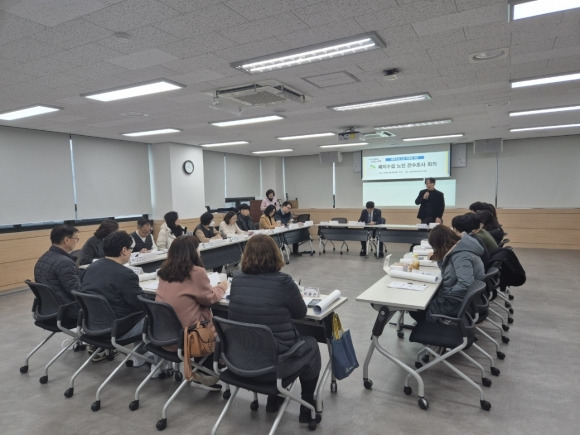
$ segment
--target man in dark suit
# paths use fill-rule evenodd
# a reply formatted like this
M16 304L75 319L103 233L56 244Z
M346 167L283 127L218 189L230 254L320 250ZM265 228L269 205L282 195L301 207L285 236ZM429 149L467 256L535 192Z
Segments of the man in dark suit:
M358 221L363 222L367 225L383 224L383 219L381 215L381 211L378 209L374 209L375 205L373 201L368 201L366 204L366 208L362 210L361 215ZM366 256L366 242L361 241L361 249L360 256ZM379 258L384 257L383 243L381 241L379 244ZM375 237L375 231L373 231L373 237Z
M436 223L442 223L442 218L445 207L444 194L441 192L435 189L436 180L433 178L426 178L425 181L426 189L421 190L415 201L415 204L420 206L417 217L423 224Z

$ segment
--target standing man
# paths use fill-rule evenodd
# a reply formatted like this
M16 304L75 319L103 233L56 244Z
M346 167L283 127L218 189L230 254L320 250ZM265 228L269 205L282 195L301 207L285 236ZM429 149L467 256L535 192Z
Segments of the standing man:
M417 217L423 224L436 223L442 223L442 218L445 207L444 194L441 192L435 189L436 180L433 178L426 178L425 183L426 189L421 190L415 201L415 204L420 206Z
M57 294L60 298L63 304L69 303L75 301L70 291L79 289L81 285L80 281L78 268L76 267L75 260L70 254L75 248L79 240L79 236L78 229L69 225L58 225L51 230L50 239L52 244L48 251L39 258L34 269L34 279L36 283L45 284L51 287Z
M368 201L366 204L366 208L362 210L361 214L358 221L363 222L367 225L371 225L380 224L384 223L379 209L375 209L375 205L373 201ZM361 241L361 249L360 256L366 256L366 243L368 242ZM379 252L378 254L379 258L385 257L384 256L383 242L379 242ZM372 238L376 237L375 236L375 231L373 230Z

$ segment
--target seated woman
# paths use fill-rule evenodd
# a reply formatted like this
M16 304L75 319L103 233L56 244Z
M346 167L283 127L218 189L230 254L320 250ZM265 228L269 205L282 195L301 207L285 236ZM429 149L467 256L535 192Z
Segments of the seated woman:
M264 212L266 208L270 205L274 206L276 210L279 208L279 204L277 198L275 197L275 193L273 189L268 189L266 192L266 196L262 201L260 207L260 211Z
M437 261L442 275L442 282L436 295L429 304L426 311L410 312L411 317L418 321L426 319L428 321L438 321L431 315L438 314L450 316L456 316L466 292L475 280L483 280L485 276L484 266L480 257L483 251L481 245L473 238L464 233L460 237L449 228L443 225L439 225L431 230L428 240L434 251L431 258Z
M503 239L505 234L503 230L496 219L491 211L487 210L477 210L476 214L480 220L483 229L488 232L498 245Z
M161 225L157 239L157 245L158 249L169 249L173 241L178 237L186 233L186 228L183 228L180 224L178 213L174 211L170 211L165 214L164 217L165 222Z
M194 235L198 238L201 243L206 243L212 240L221 240L222 238L219 232L217 232L214 226L213 217L212 213L206 212L201 215L200 220L200 224L196 227L194 231Z
M493 221L488 222L484 223L484 228L491 234L495 241L499 244L506 234L498 220L496 208L492 204L483 202L474 202L468 207L472 212L477 213L480 211L486 211L490 212L493 217ZM480 216L480 220L485 219Z
M476 240L481 246L483 248L483 252L480 256L485 268L490 261L490 255L485 243L479 235L474 232L480 228L480 222L476 214L472 213L466 213L466 214L453 217L451 224L451 226L455 234L461 237L462 233L465 233Z
M111 219L104 219L94 233L85 243L82 248L80 255L80 265L90 264L96 259L102 258L105 256L103 250L103 243L106 236L118 230L119 226L117 222Z
M265 325L270 328L278 345L279 354L286 352L298 341L304 340L303 351L282 370L285 377L302 370L299 378L302 390L302 399L314 405L314 394L321 367L321 358L318 344L315 338L307 336L301 337L291 319L303 319L307 312L307 308L296 284L290 275L280 272L284 262L277 246L271 237L258 234L249 239L244 250L241 265L242 272L235 275L231 284L229 311L229 320ZM269 396L266 411L276 413L281 402L277 396ZM310 411L301 405L299 422L310 422Z
M228 211L224 217L224 220L220 223L219 227L219 231L222 237L226 238L231 235L244 235L249 233L240 229L237 224L238 217L234 211Z
M272 204L266 207L259 221L259 230L268 229L272 229L280 225L280 223L276 221L274 216L276 211L275 207Z
M214 287L211 286L210 281L201 260L198 249L199 245L198 239L193 236L183 236L177 238L170 246L167 258L158 272L159 282L155 301L164 302L173 307L183 326L185 328L205 319L211 321L212 317L211 305L219 301L224 295L229 284L224 280ZM217 383L217 378L198 373L198 381L206 385L213 385ZM204 361L204 367L212 370L213 358L209 357ZM177 346L167 350L177 350Z

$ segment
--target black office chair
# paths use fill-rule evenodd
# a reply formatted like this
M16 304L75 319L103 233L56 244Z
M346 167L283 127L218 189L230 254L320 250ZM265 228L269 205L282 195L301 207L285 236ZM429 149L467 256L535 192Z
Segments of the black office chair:
M300 223L304 223L310 220L310 214L301 214L296 217L296 222Z
M132 411L139 408L139 394L141 390L156 372L162 367L166 361L179 365L183 360L183 327L174 309L169 304L153 301L141 296L137 296L146 313L143 334L143 340L147 350L161 358L152 371L138 387L135 393L135 400L128 406ZM182 382L164 405L162 412L162 417L156 424L157 430L164 430L167 425L167 409L172 402L188 384L197 388L210 391L220 391L220 388L210 387L201 384L193 383L189 380L184 378L182 372L175 370L175 380ZM203 359L199 363L191 362L194 372L201 371L217 376L216 372L211 372L201 365ZM168 351L163 347L178 345L178 351Z
M333 247L333 251L337 250L332 240L325 240L321 238L321 240L323 248L322 253L319 252L319 254L325 253L326 243L330 243ZM347 224L348 222L347 218L341 217L335 217L329 220L332 221L336 222L340 224ZM346 251L349 252L349 248L347 243L343 239L340 249L340 253L342 256L343 252L343 247L346 246ZM320 228L318 232L319 237L321 237L321 233Z
M369 238L368 245L371 252L377 252L377 258L378 256L378 252L380 252L380 248L377 244L377 240L375 236L374 235L375 231L373 231L373 237ZM381 220L379 224L383 225L387 222L385 218L381 218ZM384 245L384 242L378 242L379 244L382 243L383 245L383 254L386 253L386 249Z
M281 406L269 434L274 434L291 399L312 410L309 430L315 430L317 425L321 420L321 414L316 412L315 407L302 399L291 391L295 381L300 376L300 371L287 378L282 378L278 370L280 364L291 358L305 342L300 341L284 354L278 355L277 345L271 331L267 326L233 321L214 316L213 320L219 337L214 356L214 367L217 367L217 361L221 358L227 369L220 372L220 380L232 386L234 390L210 433L214 435L241 387L254 392L254 400L249 407L255 412L259 407L257 394L276 395L286 398ZM271 381L263 380L271 377Z
M58 295L50 286L26 280L25 283L29 286L35 297L32 308L34 323L38 327L51 332L49 336L42 341L26 356L25 363L20 369L21 374L27 373L29 368L29 359L46 343L58 332L63 332L71 337L70 342L55 355L44 367L44 374L39 379L40 384L46 384L48 381L48 369L55 362L72 346L75 351L83 350L87 347L77 342L80 335L77 328L78 318L78 306L75 301L64 305Z
M308 242L310 246L310 250L306 251L303 251L299 253L301 255L305 253L311 255L309 256L314 256L315 252L312 245L312 240L310 236L309 239L298 243L298 245L297 250L302 245ZM304 223L310 220L310 214L301 214L296 217L296 222L299 223ZM298 254L298 252L293 252L294 254Z
M417 374L441 362L480 392L480 407L488 412L491 408L491 404L485 400L483 390L471 379L448 361L450 357L458 353L475 365L483 372L483 368L464 351L472 345L475 339L475 323L471 314L474 310L474 301L480 298L486 287L485 283L481 281L475 281L466 292L456 317L441 315L432 315L436 318L447 321L447 323L424 321L417 322L408 340L426 345L418 354L415 365ZM428 353L436 358L424 365L419 360L419 356ZM409 396L413 391L409 385L410 374L405 378L404 391ZM423 397L419 397L419 406L423 409L428 409L428 401ZM449 350L440 355L428 346L434 346ZM482 376L482 382L484 386L490 386L492 381Z
M103 296L74 291L72 293L82 310L80 320L82 327L82 333L80 339L84 342L96 347L95 354L103 350L116 350L126 355L122 362L117 366L99 387L96 393L96 400L91 406L92 411L99 411L101 404L100 395L102 390L120 369L124 365L131 367L133 363L131 356L142 358L154 365L154 361L136 352L143 345L141 331L137 334L122 338L129 331L144 317L141 311L117 320L113 311L108 302ZM93 354L89 357L73 375L70 380L69 387L64 394L68 399L74 395L74 380L91 361ZM126 345L136 343L135 348L130 350ZM108 359L112 360L115 356L109 355Z

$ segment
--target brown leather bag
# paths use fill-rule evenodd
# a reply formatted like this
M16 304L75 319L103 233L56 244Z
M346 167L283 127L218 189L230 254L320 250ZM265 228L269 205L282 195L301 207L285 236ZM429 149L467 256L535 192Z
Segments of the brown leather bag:
M190 380L196 377L192 370L191 364L187 362L192 358L196 358L211 355L215 349L215 340L214 333L210 325L210 321L205 319L190 326L184 330L184 347L183 351L184 355L184 367L185 377Z

